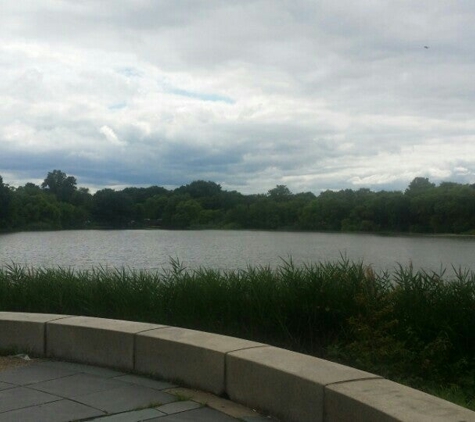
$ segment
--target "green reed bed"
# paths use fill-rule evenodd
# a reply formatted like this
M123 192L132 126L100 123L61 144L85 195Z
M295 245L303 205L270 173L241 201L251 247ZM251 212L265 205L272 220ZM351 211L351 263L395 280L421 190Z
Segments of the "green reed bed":
M460 271L451 276L414 270L410 267L400 267L394 271L376 273L371 267L343 259L338 262L315 263L300 267L284 260L279 268L255 267L237 271L219 271L207 268L190 271L174 260L170 268L157 272L97 268L90 271L77 271L62 269L35 269L14 265L0 270L0 310L85 315L159 323L203 330L256 340L334 360L379 374L430 392L475 409L475 272Z

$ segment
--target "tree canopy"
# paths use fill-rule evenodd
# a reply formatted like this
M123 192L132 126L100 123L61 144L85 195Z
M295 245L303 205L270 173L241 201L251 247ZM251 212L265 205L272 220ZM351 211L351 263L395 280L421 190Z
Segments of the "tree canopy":
M48 173L41 186L42 188L55 195L57 199L61 201L68 202L72 197L77 188L76 186L77 182L73 176L68 176L63 172L59 170L54 170Z
M40 187L30 182L16 188L6 185L0 175L0 230L76 229L98 227L123 228L157 227L174 229L211 228L285 230L440 233L466 233L475 234L475 186L443 181L438 187L427 178L418 177L413 180L405 191L383 191L375 192L368 189L331 191L325 191L317 196L310 192L294 193L285 185L278 185L265 194L245 195L235 191L226 191L218 184L211 181L197 180L172 190L160 186L140 187L128 187L122 190L102 189L92 194L84 187L77 187L76 178L57 169L48 173Z

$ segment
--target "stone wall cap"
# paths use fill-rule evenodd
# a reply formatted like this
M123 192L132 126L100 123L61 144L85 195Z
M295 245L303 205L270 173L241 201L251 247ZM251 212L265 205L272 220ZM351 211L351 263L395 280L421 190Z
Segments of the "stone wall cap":
M139 333L143 331L167 327L162 325L138 322L132 321L120 320L78 316L71 316L71 317L55 321L48 322L51 325L60 325L90 328L108 331L112 331L123 332L133 334Z
M243 339L217 334L176 327L165 327L167 328L148 331L138 335L141 337L156 338L162 340L181 343L186 345L198 347L224 353L249 348L267 346L263 344Z
M326 408L329 413L332 408L332 394L337 394L340 398L334 397L337 413L342 410L341 399L342 395L354 403L353 410L359 408L358 414L363 411L362 406L372 410L371 412L377 411L380 415L377 420L384 415L389 420L409 422L464 422L475 421L475 412L442 399L423 392L386 379L373 379L332 385L327 387L327 401Z
M380 376L367 372L315 357L271 346L263 348L256 348L232 352L228 356L229 359L240 359L277 370L312 382L316 382L321 385L329 385L334 383L364 379L377 379L381 378Z
M70 316L62 314L52 314L34 313L12 312L0 312L0 321L7 321L30 322L37 322L41 323L48 322L55 320L67 319Z

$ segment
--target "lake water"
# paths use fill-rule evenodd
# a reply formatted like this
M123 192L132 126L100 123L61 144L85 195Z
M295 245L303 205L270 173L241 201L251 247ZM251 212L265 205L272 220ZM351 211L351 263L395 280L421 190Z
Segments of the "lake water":
M415 268L422 268L429 271L439 271L443 266L451 271L452 266L475 270L475 237L389 236L362 234L319 233L211 230L207 231L129 230L106 231L91 230L84 231L27 232L0 235L0 267L13 263L36 267L57 267L83 269L95 267L124 267L153 270L170 267L170 258L178 259L188 268L207 267L219 269L234 269L245 268L249 265L264 265L277 266L290 256L296 264L339 260L342 255L352 260L361 260L379 270L394 268L397 264L408 265L412 263Z

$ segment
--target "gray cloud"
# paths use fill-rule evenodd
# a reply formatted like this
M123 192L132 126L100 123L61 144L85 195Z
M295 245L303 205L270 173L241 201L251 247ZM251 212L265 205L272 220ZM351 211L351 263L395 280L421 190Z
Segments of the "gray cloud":
M404 189L416 175L473 184L475 177L475 46L469 41L475 37L475 5L470 1L428 0L417 2L290 1L252 0L233 2L190 0L164 1L140 0L68 1L48 0L39 2L5 0L0 15L0 173L6 182L14 185L41 179L55 167L76 176L81 184L95 187L161 184L173 187L197 179L209 179L244 192L264 192L278 184L287 184L292 191L369 187L375 189Z

